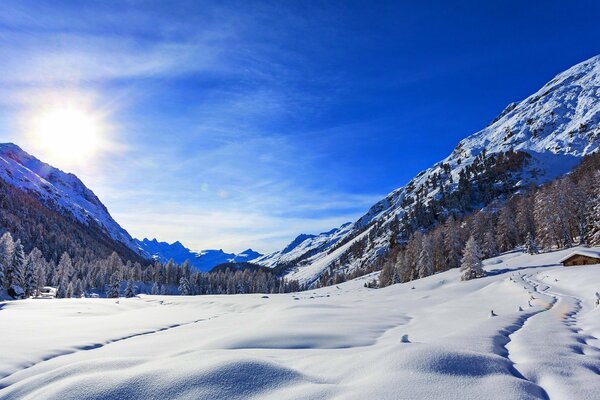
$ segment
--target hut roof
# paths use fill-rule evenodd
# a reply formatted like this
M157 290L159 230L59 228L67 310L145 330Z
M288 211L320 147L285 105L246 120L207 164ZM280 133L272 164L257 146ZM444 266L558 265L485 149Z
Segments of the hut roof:
M592 250L577 250L564 257L560 260L558 261L561 263L577 255L582 256L588 257L595 258L600 260L600 252Z

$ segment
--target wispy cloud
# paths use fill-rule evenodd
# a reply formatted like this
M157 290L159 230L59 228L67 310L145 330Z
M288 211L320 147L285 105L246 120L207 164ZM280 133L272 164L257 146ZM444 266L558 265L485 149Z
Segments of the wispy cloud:
M0 20L0 88L11 94L0 101L2 108L22 116L54 97L74 92L90 100L91 106L101 110L110 129L111 150L98 155L94 162L73 169L105 202L117 220L135 236L150 236L169 241L179 240L193 248L221 247L238 251L250 246L262 251L277 250L299 233L324 231L356 218L383 194L362 190L358 194L348 190L346 184L354 179L336 168L335 142L317 147L315 137L332 133L311 127L310 119L320 116L342 89L343 79L333 67L325 71L313 64L310 53L293 50L300 45L296 32L312 32L302 39L319 52L320 23L312 20L321 11L315 6L311 18L293 12L275 2L267 7L239 1L206 7L193 2L180 2L172 7L161 3L117 2L97 2L87 6L58 1L4 2ZM22 141L23 133L16 123L0 125L9 140Z

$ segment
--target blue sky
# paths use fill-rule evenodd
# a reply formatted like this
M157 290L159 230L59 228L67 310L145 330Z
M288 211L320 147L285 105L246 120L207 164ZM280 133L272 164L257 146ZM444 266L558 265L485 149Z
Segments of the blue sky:
M486 126L509 102L522 99L563 70L600 52L600 4L596 1L458 1L450 2L306 1L288 2L220 1L216 2L184 1L7 1L0 4L0 135L3 141L13 141L59 168L75 173L96 192L117 220L136 237L152 237L171 242L177 240L194 249L221 248L235 252L251 246L260 251L277 250L301 232L321 232L360 216L369 206L428 166L446 156L461 138ZM67 157L53 157L26 140L25 121L30 112L58 99L70 99L101 115L107 144L85 163L72 164Z

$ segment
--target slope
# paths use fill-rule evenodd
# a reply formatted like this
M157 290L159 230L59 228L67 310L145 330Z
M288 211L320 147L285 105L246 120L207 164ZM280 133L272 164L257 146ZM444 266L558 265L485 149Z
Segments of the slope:
M503 199L531 184L544 183L571 170L583 156L597 151L600 145L600 56L596 56L561 73L525 100L509 105L490 125L461 141L448 157L422 172L405 185L394 191L370 208L367 213L349 226L344 224L343 236L335 238L335 242L322 244L290 260L284 261L293 278L300 276L308 283L314 282L325 271L331 269L348 271L377 262L378 257L386 252L392 236L404 241L416 229L426 229L442 221L449 215L463 215L499 199ZM272 255L256 261L270 267L282 265L280 261L270 262ZM310 268L311 274L300 272L305 268Z
M598 348L600 335L599 310L595 305L600 265L564 268L557 263L569 250L531 256L515 251L485 261L488 277L461 283L458 270L451 270L412 282L375 290L362 287L371 276L308 292L288 294L183 297L147 296L131 299L24 300L1 305L0 324L12 328L0 331L2 357L0 361L0 398L130 398L333 399L396 398L497 399L594 399L600 389Z

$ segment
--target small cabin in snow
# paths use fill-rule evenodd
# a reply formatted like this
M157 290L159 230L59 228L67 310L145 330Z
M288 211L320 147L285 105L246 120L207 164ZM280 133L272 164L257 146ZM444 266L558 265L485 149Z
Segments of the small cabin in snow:
M52 299L56 298L57 294L57 288L53 287L46 286L42 288L41 288L39 292L37 297L39 298L46 299Z
M559 261L563 266L570 266L585 265L600 264L600 252L593 251L589 250L577 250L565 257Z

